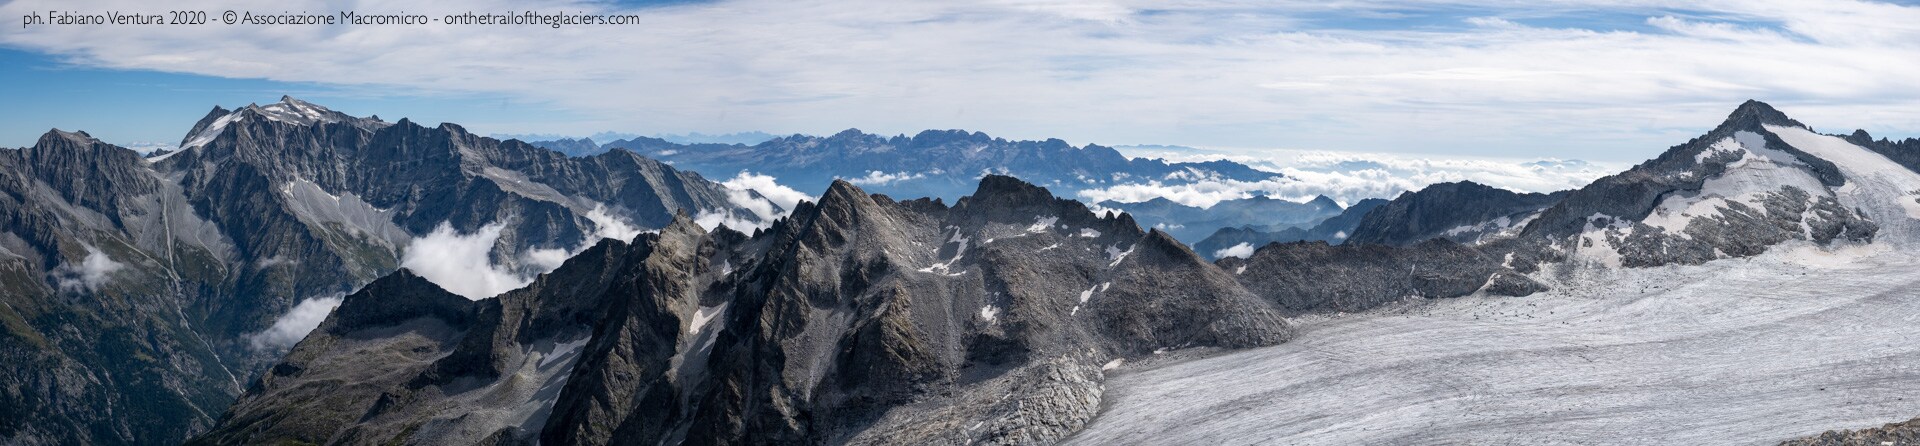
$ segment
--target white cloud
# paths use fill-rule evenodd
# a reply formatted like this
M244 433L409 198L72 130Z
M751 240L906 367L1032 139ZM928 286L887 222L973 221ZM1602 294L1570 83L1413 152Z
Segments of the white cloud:
M460 234L447 223L443 223L426 236L416 238L406 248L401 261L402 266L454 293L475 300L485 299L528 284L530 280L492 262L490 255L504 227L503 223L488 224L472 234Z
M903 181L918 179L926 177L924 173L913 173L901 172L889 173L878 171L869 171L866 176L857 178L849 178L845 180L856 185L883 185Z
M259 259L255 265L257 269L267 269L275 266L284 265L292 265L297 266L299 262L280 255L276 255L270 257Z
M1551 2L1430 0L1248 3L1234 1L918 2L734 0L638 8L617 2L550 0L531 6L505 0L470 0L409 7L424 14L537 9L638 14L640 23L617 26L207 26L203 27L31 26L0 34L4 46L58 55L80 65L345 86L372 94L488 95L561 109L589 119L496 124L490 131L588 133L609 128L662 128L713 133L748 129L819 134L853 126L884 133L962 127L1014 138L1113 143L1150 142L1380 151L1464 152L1514 157L1545 149L1561 157L1634 161L1698 134L1746 98L1772 99L1806 123L1920 131L1920 85L1910 79L1920 66L1920 7L1868 1L1709 0L1677 6L1668 2L1576 0ZM379 10L373 3L355 0L293 0L260 12ZM1434 14L1417 27L1386 29L1352 21L1386 13ZM57 0L18 0L0 5L0 17L72 8ZM153 10L145 0L101 0L87 10ZM183 3L180 8L258 10L237 0ZM645 58L607 57L648 47ZM1625 23L1590 18L1631 17Z
M1255 250L1251 244L1247 243L1240 243L1230 247L1218 250L1214 254L1214 258L1222 258L1233 257L1246 258L1251 256Z
M730 189L739 190L751 190L755 191L775 204L787 210L794 209L801 200L814 200L812 196L780 184L772 176L743 171L739 173L734 177L721 183ZM769 215L756 212L756 214L766 217Z
M709 231L723 225L731 229L743 231L750 231L757 228L765 228L770 222L756 219L742 218L727 211L703 210L694 219L696 224Z
M1086 200L1086 205L1091 213L1097 216L1104 216L1110 213L1116 215L1126 212L1123 210L1106 208L1099 205L1097 200Z
M291 348L324 321L329 314L342 303L344 295L310 298L300 302L285 314L281 316L266 330L248 336L251 348L258 351L283 351Z
M656 231L641 229L631 224L626 220L607 211L604 204L595 203L595 207L584 216L593 224L592 232L574 249L550 248L529 249L522 252L521 263L541 273L550 272L558 268L568 259L590 248L603 239L612 239L630 243L640 234Z
M523 251L521 262L542 272L550 272L562 266L565 261L578 254L581 250L570 250L559 248L540 248ZM585 247L592 247L588 243Z
M1019 0L999 0L994 3L1026 11L1053 15L1063 18L1112 24L1128 21L1135 10L1118 2L1094 0L1079 1Z
M1260 169L1283 174L1285 178L1245 181L1191 175L1179 177L1177 182L1128 183L1080 191L1079 196L1087 201L1139 202L1161 197L1189 206L1210 207L1222 200L1250 198L1258 194L1301 202L1323 194L1347 205L1366 198L1392 198L1404 192L1443 182L1470 181L1521 192L1550 192L1581 187L1600 177L1618 172L1623 166L1568 160L1433 159L1389 154L1318 152L1297 152L1273 158L1250 156L1222 156L1212 152L1196 151L1167 152L1158 150L1154 155L1182 161L1229 159Z
M84 245L87 255L77 264L63 264L50 273L62 291L97 291L111 278L111 274L124 268L124 264L112 260L108 255L91 245Z
M594 224L593 232L584 243L588 247L596 243L601 239L612 239L629 242L639 235L651 231L638 228L619 216L610 214L602 203L597 205L584 216Z
M1650 17L1646 21L1649 25L1684 36L1733 41L1765 41L1786 42L1792 40L1788 36L1766 29L1741 27L1730 23L1718 22L1703 22L1683 19L1668 15Z
M775 220L788 214L803 200L813 201L814 197L780 184L772 176L743 171L732 178L720 183L729 189L728 194L729 201L736 206L748 211L751 215L735 215L732 211L716 210L703 210L695 216L696 223L709 231L723 223L731 229L750 231L755 228L765 228Z

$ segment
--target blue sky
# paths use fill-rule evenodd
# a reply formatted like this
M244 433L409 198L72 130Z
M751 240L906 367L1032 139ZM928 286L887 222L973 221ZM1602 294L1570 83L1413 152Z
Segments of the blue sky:
M1297 151L1391 153L1440 158L1552 158L1634 162L1701 133L1746 98L1763 99L1825 132L1861 127L1883 136L1920 135L1920 33L1920 7L1877 2L1764 0L1687 2L1559 1L1140 2L1113 0L1042 2L1011 0L947 4L847 1L594 2L474 0L409 6L424 14L531 9L635 14L639 24L565 27L345 26L322 27L0 27L1 146L24 146L49 128L86 130L110 143L175 142L213 105L232 107L292 95L352 114L459 123L481 133L830 133L850 127L886 134L959 127L1022 140L1058 137L1074 143L1188 145L1248 156ZM17 0L0 6L0 18L53 9L144 11L154 7L138 0L69 1ZM387 12L357 1L304 0L270 10ZM167 8L243 9L241 2L184 0Z
M0 49L0 94L12 105L0 110L0 148L30 145L49 129L84 130L98 138L123 145L154 143L177 145L193 124L217 105L231 109L251 103L271 103L285 94L326 105L330 108L358 116L379 115L388 120L410 117L425 122L488 123L521 120L552 122L573 117L565 111L521 102L513 96L485 93L417 95L395 90L310 82L285 82L129 69L100 68L64 62L60 57L16 49Z

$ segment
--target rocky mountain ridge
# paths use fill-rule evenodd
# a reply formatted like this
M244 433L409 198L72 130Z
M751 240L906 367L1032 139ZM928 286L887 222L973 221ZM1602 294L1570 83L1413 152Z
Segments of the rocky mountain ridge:
M949 207L935 200L896 201L838 181L819 199L752 236L724 229L708 232L685 219L626 244L607 240L526 288L461 308L444 309L445 293L403 271L355 294L199 443L428 441L438 443L774 443L1024 443L1057 441L1097 413L1103 368L1166 349L1200 346L1239 348L1284 342L1292 330L1277 310L1161 231L1142 231L1125 215L1096 216L1084 206L1010 177L987 176L976 192ZM419 358L399 363L378 360L390 352Z
M275 104L213 109L182 139L181 149L145 157L78 132L50 131L32 146L0 152L0 315L7 328L0 355L18 366L0 374L0 405L19 409L17 422L0 425L0 441L19 443L155 444L177 442L209 426L254 377L271 364L342 296L409 263L442 272L467 270L457 252L418 243L427 240L479 253L477 264L509 283L530 276L599 237L665 226L677 211L751 214L737 202L755 197L627 152L577 159L516 142L477 137L450 123L428 128L405 119L391 123L348 115L292 98Z

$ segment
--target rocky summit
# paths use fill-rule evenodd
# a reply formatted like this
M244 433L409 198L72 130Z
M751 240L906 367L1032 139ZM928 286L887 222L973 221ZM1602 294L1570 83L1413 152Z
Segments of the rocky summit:
M1565 199L1538 213L1521 235L1548 241L1557 251L1588 261L1633 267L1674 263L1695 264L1719 258L1754 256L1774 245L1793 239L1825 244L1872 241L1884 224L1907 226L1915 206L1906 197L1920 190L1920 176L1839 137L1819 134L1764 103L1749 100L1708 134L1674 147L1654 159L1566 194Z
M1382 205L1380 209L1367 212L1355 226L1346 241L1353 243L1382 244L1403 246L1435 238L1442 238L1463 243L1475 243L1482 240L1496 238L1521 229L1539 212L1564 198L1565 192L1550 194L1513 192L1468 181L1433 184L1415 192L1407 192Z

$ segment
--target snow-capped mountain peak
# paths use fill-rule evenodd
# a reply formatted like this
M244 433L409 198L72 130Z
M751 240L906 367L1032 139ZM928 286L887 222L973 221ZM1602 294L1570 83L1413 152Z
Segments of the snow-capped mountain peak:
M230 111L217 106L196 125L179 147L183 151L207 145L222 135L231 124L256 118L298 126L308 126L341 123L349 123L363 128L372 129L388 125L377 117L359 118L289 96L283 96L279 102L264 105L252 104Z
M341 113L304 101L287 96L283 96L279 102L262 106L253 105L244 110L253 111L268 119L291 122L303 125L310 125L316 123L326 123L339 122L352 118Z
M197 127L180 145L182 151L206 145L216 138L226 129L228 125L243 117L242 111L227 112L211 121ZM224 109L216 107L214 113L223 113Z

